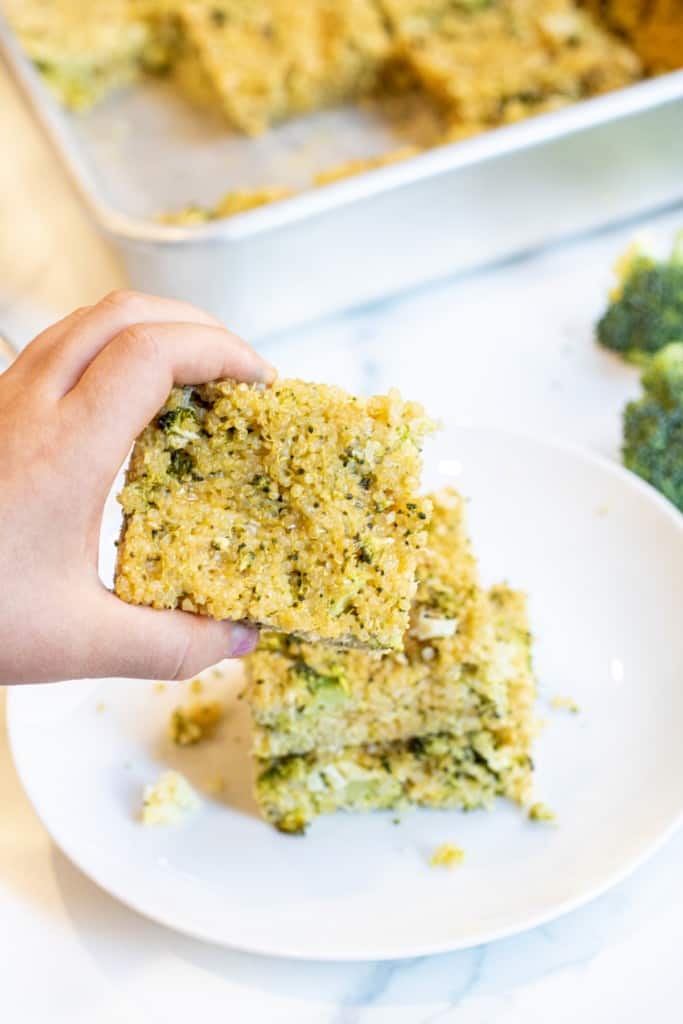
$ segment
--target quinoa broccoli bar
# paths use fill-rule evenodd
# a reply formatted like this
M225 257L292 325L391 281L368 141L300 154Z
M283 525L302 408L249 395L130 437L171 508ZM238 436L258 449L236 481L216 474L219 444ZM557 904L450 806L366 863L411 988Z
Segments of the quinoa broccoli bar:
M504 696L496 673L504 643L493 646L494 609L481 588L466 529L464 500L453 490L446 490L431 496L433 510L426 548L422 551L418 567L418 588L411 615L411 625L404 639L404 652L385 656L359 651L336 651L279 634L263 633L257 651L247 660L250 679L245 693L255 725L254 753L261 758L305 753L338 751L342 747L405 739L418 734L459 730L485 713L485 704L495 708Z
M423 88L446 108L451 134L460 130L467 134L626 85L640 75L641 65L633 51L615 39L571 0L500 0L495 3L468 4L433 0L382 0L395 29L398 53Z
M259 134L274 121L369 92L377 79L379 67L389 51L390 39L373 0L309 0L305 3L293 3L289 0L223 0L219 3L202 0L178 8L186 47L202 71L207 94L225 112L232 123L249 134Z
M634 47L647 70L653 73L660 73L680 68L683 63L683 0L584 0L585 6L594 13L601 23L605 24Z
M148 26L135 16L129 0L100 0L96 3L84 3L79 0L4 0L0 6L12 24L29 56L62 104L76 110L87 109L110 92L135 77L149 39Z
M248 660L249 678L245 692L254 725L254 753L257 763L256 798L266 819L283 831L300 832L318 815L339 810L369 810L417 804L435 807L487 807L498 794L523 802L531 795L531 745L536 726L534 715L535 685L531 663L531 641L524 595L501 584L483 592L467 532L464 501L453 489L446 489L430 496L433 508L426 545L417 561L418 586L402 653L339 651L267 633Z
M455 732L441 731L391 742L378 742L326 752L315 751L262 761L262 769L256 781L255 794L265 819L284 832L303 832L315 817L340 810L365 811L417 805L436 808L465 808L489 807L498 795L526 803L531 795L532 773L531 747L535 731L534 713L535 684L531 666L530 640L524 596L501 586L493 588L489 595L496 624L496 643L501 646L496 669L490 677L488 687L482 684L478 710L473 707L460 718Z
M223 619L243 620L312 639L376 649L401 649L415 590L417 558L425 543L431 503L418 495L422 440L434 427L418 404L403 401L397 392L365 399L353 397L336 387L282 379L269 388L227 381L173 390L166 405L136 441L120 501L124 512L115 579L116 594L130 603L187 610Z

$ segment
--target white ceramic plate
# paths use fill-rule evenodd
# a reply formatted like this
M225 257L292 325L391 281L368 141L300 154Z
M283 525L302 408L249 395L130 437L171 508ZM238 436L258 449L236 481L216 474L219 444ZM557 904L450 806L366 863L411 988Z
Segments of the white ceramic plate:
M234 701L222 739L203 748L172 752L163 737L168 712L187 692L186 683L159 694L150 683L114 680L19 688L10 693L9 722L16 765L29 796L54 841L93 880L131 907L175 929L225 945L269 954L319 959L396 958L461 948L522 930L573 908L620 880L655 849L675 827L683 811L683 628L683 518L652 490L616 466L579 451L494 431L449 427L428 455L427 486L452 479L471 499L471 525L486 582L505 578L530 592L542 713L549 721L537 747L537 794L557 811L558 826L529 822L517 808L501 803L494 814L416 811L396 825L391 814L339 815L317 821L305 838L282 836L258 819L249 796L250 777L244 707ZM175 827L143 828L136 819L143 786L169 764L180 768L200 790L222 773L228 784L223 798L204 797L200 808ZM448 840L466 849L466 863L452 871L427 866L432 849ZM207 691L235 695L240 671L232 668L220 680L208 674ZM581 709L578 715L549 708L555 695L574 697Z

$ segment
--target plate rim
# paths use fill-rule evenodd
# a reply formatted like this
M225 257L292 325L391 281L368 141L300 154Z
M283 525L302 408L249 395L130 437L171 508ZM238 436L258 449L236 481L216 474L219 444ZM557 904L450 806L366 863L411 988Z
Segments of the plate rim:
M88 880L128 909L144 918L180 934L232 951L287 960L327 963L348 963L396 961L460 951L514 936L562 917L588 904L625 880L656 853L683 825L683 788L679 812L636 853L624 861L621 866L579 894L554 903L542 911L519 917L516 921L497 927L483 928L469 937L451 941L423 942L399 951L388 947L371 953L313 951L295 946L285 951L279 946L251 942L237 943L218 936L207 929L189 924L164 908L144 907L130 900L120 885L105 880L99 870L83 864L81 856L63 836L58 837L48 823L50 817L33 785L27 780L17 738L21 726L17 724L23 692L27 686L33 691L46 683L11 686L6 689L6 726L9 748L18 778L35 814L55 846ZM532 431L513 429L491 423L464 423L449 419L443 421L444 435L449 428L469 433L497 434L548 450L559 451L605 472L642 495L662 512L679 531L683 534L683 514L655 488L613 459L577 443L551 435L540 436Z

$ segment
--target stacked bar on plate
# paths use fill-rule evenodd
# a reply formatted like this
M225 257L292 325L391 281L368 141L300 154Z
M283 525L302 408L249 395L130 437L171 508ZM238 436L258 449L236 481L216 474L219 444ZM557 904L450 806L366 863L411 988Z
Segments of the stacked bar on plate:
M414 806L475 808L490 805L498 794L525 803L531 792L535 686L531 663L531 643L524 596L502 584L483 591L466 529L463 500L454 490L447 490L432 496L434 508L426 546L418 565L418 587L402 652L343 651L270 632L263 634L258 650L250 658L247 693L254 724L254 753L258 763L256 797L266 819L285 832L302 832L316 816L338 810L365 810Z

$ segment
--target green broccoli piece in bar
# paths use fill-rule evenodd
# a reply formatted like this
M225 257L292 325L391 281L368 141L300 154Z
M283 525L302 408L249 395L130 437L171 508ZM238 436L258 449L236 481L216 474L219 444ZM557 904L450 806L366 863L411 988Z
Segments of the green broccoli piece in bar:
M641 399L629 403L624 410L622 455L625 466L650 483L683 511L683 342L668 345L653 357L642 376L644 394Z
M607 348L619 353L631 361L642 363L670 343L683 341L683 230L677 235L672 253L668 261L658 261L637 244L631 247L624 255L617 266L617 272L620 282L612 295L609 307L597 324L597 340Z
M169 474L179 480L191 475L194 468L194 460L191 455L182 449L173 449L170 454L169 466L168 470Z
M200 424L194 410L188 407L179 407L160 414L157 418L157 426L167 435L187 441L197 439L200 435Z

